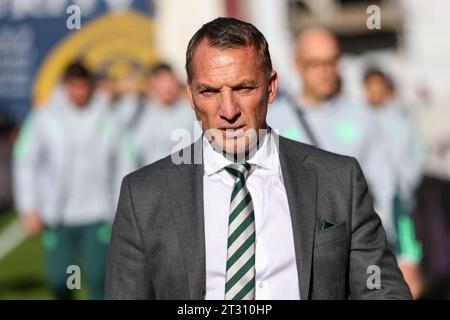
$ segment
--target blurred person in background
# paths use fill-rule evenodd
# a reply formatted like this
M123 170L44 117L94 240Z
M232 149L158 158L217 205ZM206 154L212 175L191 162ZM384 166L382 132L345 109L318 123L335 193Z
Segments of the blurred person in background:
M114 124L110 106L106 100L96 92L94 79L90 71L82 63L76 62L66 68L62 86L56 90L48 105L38 110L33 110L26 119L15 146L13 162L15 202L25 228L31 234L37 234L43 231L42 240L46 256L47 277L57 299L72 299L71 291L67 288L68 266L80 264L77 258L81 255L81 274L83 281L87 285L90 299L103 299L105 260L111 225L114 215L113 182L115 147Z
M135 145L133 139L133 134L140 117L142 116L145 105L146 90L143 79L142 71L136 70L122 75L114 80L109 79L109 85L103 85L101 89L102 93L110 102L115 125L115 131L117 135L117 139L116 148L117 152L115 166L114 199L117 199L122 179L127 174L136 169L136 156Z
M96 74L96 90L98 94L98 95L102 96L103 99L107 101L112 105L120 98L120 95L117 89L115 88L114 83L110 77L103 71Z
M426 137L426 145L427 149L424 178L417 191L417 203L414 214L417 236L422 245L423 253L421 264L425 282L423 298L439 299L444 298L448 299L450 295L450 168L450 128L449 124L450 114L450 94L438 99L430 99L429 104L419 112L422 129Z
M11 210L13 203L12 198L11 181L12 177L11 170L11 158L13 146L13 142L16 135L17 124L5 113L1 113L2 107L0 104L0 215Z
M392 211L394 215L396 230L398 235L399 263L401 269L414 297L417 298L420 294L422 283L419 270L419 264L421 257L421 251L420 244L416 241L412 214L414 203L414 196L422 177L424 155L420 136L411 116L396 97L394 84L391 78L379 68L369 68L364 75L364 86L367 105L379 122L379 126L383 130L385 138L384 142L389 149L387 156L391 164L389 178L391 195L390 195Z
M285 94L278 99L268 111L268 122L271 127L279 130L281 135L291 139L311 144L332 152L355 157L360 163L367 178L370 190L374 198L376 210L382 221L388 237L389 243L396 252L394 245L397 241L397 237L390 204L389 163L386 159L388 150L383 145L383 134L373 116L362 104L354 101L340 91L341 83L338 71L338 63L340 55L340 46L335 36L323 28L311 28L304 31L298 36L296 44L295 67L303 85L296 96Z
M128 155L127 168L128 173L143 166L154 162L174 152L177 147L180 149L191 143L194 138L194 126L197 126L195 116L186 98L182 93L182 87L171 67L165 63L158 63L150 68L147 80L147 91L143 101L137 101L137 109L136 113L138 114L127 132L125 136L125 150ZM176 141L179 137L171 135L178 129L182 129L192 137L184 145L180 144Z

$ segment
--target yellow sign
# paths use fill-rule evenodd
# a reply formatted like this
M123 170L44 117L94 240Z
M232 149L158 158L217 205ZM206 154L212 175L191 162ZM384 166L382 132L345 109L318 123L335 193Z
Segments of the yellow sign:
M36 75L33 85L33 105L38 107L45 103L50 96L52 91L58 83L65 68L68 64L76 60L82 61L94 72L99 72L112 79L123 76L137 68L142 70L158 60L153 44L153 40L155 27L151 19L147 16L132 10L126 11L109 13L94 19L80 29L72 32L50 52L41 65Z

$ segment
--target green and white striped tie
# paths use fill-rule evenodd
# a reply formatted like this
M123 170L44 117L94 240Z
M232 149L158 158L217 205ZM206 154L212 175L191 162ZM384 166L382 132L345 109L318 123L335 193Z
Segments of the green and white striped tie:
M225 300L250 300L255 299L255 223L254 210L251 196L246 186L246 177L250 169L250 163L240 164L234 163L225 168L235 179L235 183L232 191L228 229L228 242L226 272Z

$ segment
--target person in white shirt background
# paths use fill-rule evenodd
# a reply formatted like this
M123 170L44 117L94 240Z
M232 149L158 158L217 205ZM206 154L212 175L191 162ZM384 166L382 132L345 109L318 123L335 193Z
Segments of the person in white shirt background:
M391 193L389 197L392 209L397 235L397 249L399 261L399 265L410 288L414 297L418 297L422 291L423 283L419 266L422 256L420 243L416 240L414 224L412 213L415 205L415 194L422 179L425 156L424 144L418 128L411 113L401 104L400 100L396 95L395 84L388 74L379 68L371 66L367 69L364 75L363 82L365 94L366 105L373 114L385 136L385 144L390 148L386 156L392 164L389 179Z
M115 118L108 101L96 92L94 78L90 71L80 62L74 62L67 67L63 77L62 86L56 89L47 106L31 111L22 128L14 149L13 170L15 203L26 231L33 235L42 233L42 240L46 258L46 274L52 290L57 299L73 299L72 291L67 288L67 268L71 265L80 265L77 256L81 255L81 269L88 288L89 298L96 299L103 299L106 250L109 242L111 224L114 217L114 184L117 180L114 176L117 151L115 144L117 136Z
M389 182L390 164L386 159L387 149L383 143L383 133L374 117L364 105L341 91L341 81L339 75L339 61L341 50L337 38L329 31L323 28L314 27L305 30L297 36L294 66L302 84L297 92L283 92L268 111L267 122L274 129L278 129L282 136L298 141L314 145L325 150L336 153L355 157L360 163L368 182L375 206L386 230L389 242L393 246L397 241L397 236L391 208L390 197L392 186Z
M143 166L154 162L168 155L175 150L176 147L182 148L190 144L195 137L194 129L198 125L186 98L182 93L182 86L172 69L168 64L160 62L152 66L149 71L146 83L146 91L142 97L135 97L135 107L136 111L135 120L129 127L123 139L123 143L124 157L123 172L128 173ZM184 144L178 145L177 138L172 136L173 132L179 129L187 132L191 139Z

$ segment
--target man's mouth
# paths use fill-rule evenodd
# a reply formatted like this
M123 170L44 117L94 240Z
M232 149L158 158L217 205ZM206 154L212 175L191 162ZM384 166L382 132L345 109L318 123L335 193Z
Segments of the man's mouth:
M235 139L243 137L245 133L245 125L237 127L220 128L223 134L226 139Z

